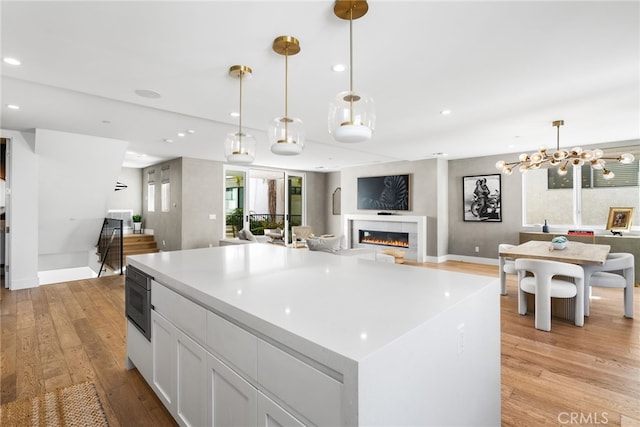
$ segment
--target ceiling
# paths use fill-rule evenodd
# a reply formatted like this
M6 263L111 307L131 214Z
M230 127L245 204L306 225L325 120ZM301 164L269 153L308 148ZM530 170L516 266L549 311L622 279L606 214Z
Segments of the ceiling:
M333 1L104 1L1 1L1 56L19 58L21 66L2 65L1 128L12 130L43 128L130 141L124 166L141 167L178 156L224 161L225 133L237 130L238 120L228 114L238 110L239 84L227 74L231 64L249 65L254 75L243 86L243 128L257 135L256 165L311 171L331 171L356 165L444 156L451 159L536 150L540 145L555 146L557 132L550 122L564 119L559 138L563 147L640 139L640 1L370 1L368 14L354 22L354 88L369 93L376 101L377 125L371 142L350 144L335 143L327 130L328 105L337 93L348 89L349 72L334 73L332 65L349 63L349 23L333 15ZM284 113L284 57L272 52L272 41L282 34L299 38L302 52L289 58L289 114L303 119L308 139L302 154L293 158L271 154L265 130L272 119ZM136 90L152 90L162 95L155 99L138 96ZM176 135L189 129L196 131L183 137ZM19 110L7 109L7 103L21 106ZM449 116L439 113L450 108Z

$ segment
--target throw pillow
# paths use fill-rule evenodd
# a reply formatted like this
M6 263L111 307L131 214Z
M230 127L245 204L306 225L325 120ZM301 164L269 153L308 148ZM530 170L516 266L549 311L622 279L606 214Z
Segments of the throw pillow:
M339 250L341 241L340 237L327 238L313 237L306 238L308 249L312 251L321 251L333 253Z
M248 240L247 235L246 237L245 231L246 230L242 229L241 230L237 232L237 237L241 240Z
M246 228L244 233L245 237L245 240L252 241L257 241L256 237L253 234L250 230L246 230Z

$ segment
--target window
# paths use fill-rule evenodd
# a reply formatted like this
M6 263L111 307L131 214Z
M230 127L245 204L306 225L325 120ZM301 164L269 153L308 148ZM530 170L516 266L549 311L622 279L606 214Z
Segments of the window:
M170 208L170 183L168 182L163 182L161 185L161 208L162 212L169 212Z
M606 167L616 175L610 180L605 180L601 170L593 170L588 164L578 168L569 168L569 173L563 177L558 176L556 168L533 170L528 171L523 178L524 225L541 225L546 220L552 225L573 226L591 229L604 229L606 224L610 207L635 207L632 228L640 227L640 212L638 208L640 200L639 171L640 146L605 150L607 157L614 157L623 152L631 152L637 159L631 164L621 164L610 160Z
M155 170L148 171L147 186L147 208L148 212L155 212Z
M161 212L169 212L170 208L170 171L169 166L164 166L161 171Z

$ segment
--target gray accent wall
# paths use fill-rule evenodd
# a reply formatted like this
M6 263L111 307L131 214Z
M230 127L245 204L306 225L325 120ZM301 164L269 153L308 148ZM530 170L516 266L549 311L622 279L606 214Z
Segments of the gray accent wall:
M142 204L143 228L152 230L158 247L161 251L169 251L182 249L182 200L182 168L183 158L178 158L151 166L143 169L142 174L142 179L143 183L142 188ZM171 186L170 191L170 208L169 212L161 212L161 172L162 168L168 166ZM148 211L148 175L151 170L155 171L155 205L153 213Z
M224 179L223 164L220 162L187 158L182 158L182 240L181 249L199 248L218 245L219 240L223 237L222 232L224 224Z
M463 199L463 176L498 174L495 164L498 160L518 157L513 155L491 156L487 157L455 160L449 161L449 201L448 205L449 223L448 254L452 256L458 255L462 256L498 259L498 244L503 243L518 244L518 234L522 229L522 180L521 173L515 170L511 176L501 176L501 198L502 222L464 222L463 217L464 204ZM479 252L475 252L475 246L479 246Z
M357 178L361 177L406 174L411 174L410 185L410 211L395 212L398 215L418 215L427 217L427 256L435 259L446 255L446 244L439 241L446 238L447 230L438 225L439 204L447 203L447 168L446 161L438 159L426 159L415 161L404 161L347 168L341 172L342 204L342 215L353 214L376 215L378 211L357 209ZM341 230L342 235L346 230Z

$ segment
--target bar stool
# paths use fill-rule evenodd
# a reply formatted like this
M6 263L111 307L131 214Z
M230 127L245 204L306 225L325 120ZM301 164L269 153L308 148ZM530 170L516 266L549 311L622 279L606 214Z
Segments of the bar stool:
M634 263L634 258L633 254L627 253L610 253L603 265L584 265L585 281L584 315L589 317L590 306L591 286L610 288L620 288L624 289L624 316L627 318L633 318L634 305L633 301L634 297L634 284L635 280Z

